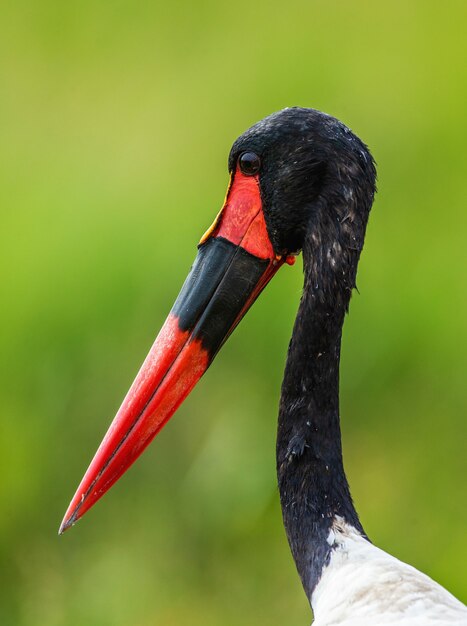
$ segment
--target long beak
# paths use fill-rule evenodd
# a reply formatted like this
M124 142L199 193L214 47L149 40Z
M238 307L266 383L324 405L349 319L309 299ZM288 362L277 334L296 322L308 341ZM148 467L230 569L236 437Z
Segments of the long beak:
M276 257L268 235L264 218L257 176L244 176L238 168L231 180L224 205L214 223L201 240L197 256L189 274L169 315L80 484L67 510L59 530L60 535L89 510L132 464L161 429L188 395L209 366L220 348L266 285L284 262L292 263L292 258Z

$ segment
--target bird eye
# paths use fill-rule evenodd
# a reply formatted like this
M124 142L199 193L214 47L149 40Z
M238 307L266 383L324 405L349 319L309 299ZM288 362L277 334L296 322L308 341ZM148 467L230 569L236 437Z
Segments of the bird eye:
M249 176L257 174L259 170L261 165L261 161L258 155L252 152L245 152L240 155L238 162L242 173Z

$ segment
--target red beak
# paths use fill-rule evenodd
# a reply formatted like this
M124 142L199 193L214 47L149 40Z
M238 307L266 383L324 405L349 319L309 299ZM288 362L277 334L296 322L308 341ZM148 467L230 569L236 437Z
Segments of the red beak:
M201 240L195 262L169 315L80 484L67 510L59 530L60 535L71 526L91 508L131 465L167 422L207 369L220 348L266 285L284 262L293 263L294 257L283 258L275 255L266 227L257 176L245 176L238 168L231 180L224 205L214 223Z

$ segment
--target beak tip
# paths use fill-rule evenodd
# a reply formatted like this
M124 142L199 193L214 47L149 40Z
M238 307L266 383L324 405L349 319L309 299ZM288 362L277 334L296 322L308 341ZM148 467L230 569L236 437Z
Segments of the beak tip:
M71 525L67 520L63 520L59 527L58 534L59 536L63 535L63 534Z
M68 511L61 523L58 532L58 536L63 535L65 531L66 531L70 528L75 524L77 520L77 516L75 511L72 515L68 515Z

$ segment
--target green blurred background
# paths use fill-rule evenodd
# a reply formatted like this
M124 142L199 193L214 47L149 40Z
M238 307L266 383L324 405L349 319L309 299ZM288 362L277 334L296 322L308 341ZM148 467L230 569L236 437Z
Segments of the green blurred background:
M466 341L467 337L465 168L466 106L465 55L466 2L393 1L183 2L18 2L3 2L0 11L0 60L1 354L0 624L4 625L177 626L309 624L311 616L285 540L275 480L275 435L278 398L287 345L301 289L301 264L282 270L230 340L207 375L145 455L77 527L59 539L56 531L68 502L178 292L196 252L197 241L221 205L227 184L226 159L232 141L251 124L273 111L290 105L313 106L339 117L370 145L379 166L379 192L370 221L358 282L344 334L341 393L345 463L356 504L367 532L379 546L420 568L466 601Z

